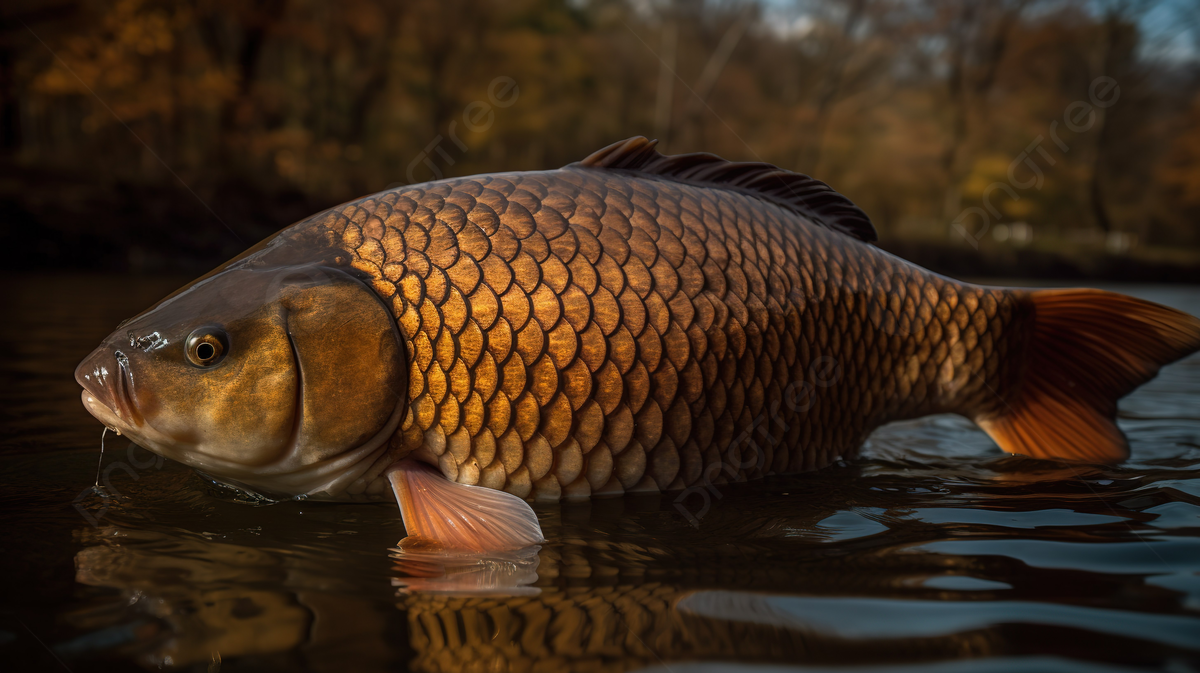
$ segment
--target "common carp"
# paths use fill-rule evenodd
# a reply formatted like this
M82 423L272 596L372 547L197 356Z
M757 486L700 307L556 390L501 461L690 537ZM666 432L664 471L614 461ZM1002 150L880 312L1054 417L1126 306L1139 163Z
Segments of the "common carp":
M1099 290L1025 290L974 285L939 276L878 249L869 218L848 199L818 180L760 163L733 163L708 154L661 156L653 142L637 136L560 169L454 178L384 191L314 215L282 231L120 326L75 371L89 412L141 445L227 483L275 497L397 498L411 542L482 551L517 549L542 540L537 520L527 501L714 488L714 484L819 468L854 455L871 430L890 421L950 411L973 419L1004 451L1057 461L1116 462L1128 456L1128 444L1115 423L1116 401L1155 375L1160 367L1200 348L1200 320L1174 309Z

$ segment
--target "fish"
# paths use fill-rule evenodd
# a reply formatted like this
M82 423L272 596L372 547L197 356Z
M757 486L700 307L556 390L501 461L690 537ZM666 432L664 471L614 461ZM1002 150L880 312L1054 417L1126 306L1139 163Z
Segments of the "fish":
M152 451L190 466L213 480L268 497L398 501L411 549L516 550L544 541L531 502L671 492L708 498L723 484L815 469L855 457L866 436L884 423L945 412L970 417L1004 452L1065 462L1114 463L1129 456L1128 442L1115 422L1117 400L1156 375L1160 368L1200 348L1200 320L1171 308L1103 290L990 287L948 279L883 251L867 214L822 181L762 163L729 162L711 154L664 155L644 136L615 143L559 170L474 175L390 189L323 211L285 229L119 326L75 371L85 406L99 421Z

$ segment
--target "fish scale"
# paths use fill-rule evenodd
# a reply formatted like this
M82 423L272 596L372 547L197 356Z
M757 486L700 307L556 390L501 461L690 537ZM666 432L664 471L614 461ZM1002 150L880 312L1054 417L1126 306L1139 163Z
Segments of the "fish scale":
M559 170L456 178L389 190L326 211L287 228L122 325L75 368L84 406L105 425L230 487L262 497L349 500L397 498L408 536L397 547L404 553L519 551L544 541L537 515L523 499L549 501L636 492L682 491L677 506L698 493L704 513L719 484L815 469L855 454L870 431L890 421L949 411L971 418L1006 452L1045 459L1111 464L1129 457L1129 442L1116 424L1117 400L1155 376L1162 366L1200 349L1200 319L1167 307L1102 290L989 288L946 279L880 251L866 213L820 181L762 163L731 163L709 154L662 156L646 138L630 138Z
M732 614L724 620L682 612L675 607L695 593L665 583L592 588L544 589L537 597L465 597L430 594L407 596L397 605L407 611L410 640L416 655L410 663L412 670L446 672L471 670L533 671L554 670L613 671L639 670L656 665L668 668L667 662L746 660L835 664L862 657L883 660L922 661L954 655L984 657L1003 648L1003 639L995 629L875 641L866 650L861 640L830 635L781 619L781 624L739 621Z
M396 458L414 454L434 461L455 482L503 489L520 497L547 500L636 491L666 491L819 468L854 453L869 431L886 421L945 411L1001 406L1017 367L1004 367L1006 354L1021 347L1022 309L1011 293L950 281L737 188L696 185L635 172L572 167L551 171L451 179L376 194L312 218L298 229L318 228L325 245L344 254L340 261L368 275L374 290L393 309L408 352L410 406L390 448Z

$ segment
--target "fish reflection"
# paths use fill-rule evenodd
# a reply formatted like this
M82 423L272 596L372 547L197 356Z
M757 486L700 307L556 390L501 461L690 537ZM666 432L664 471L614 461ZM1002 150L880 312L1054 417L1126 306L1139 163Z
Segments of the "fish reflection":
M360 534L333 542L287 532L287 507L250 510L263 535L225 539L121 516L120 525L81 534L85 549L77 555L78 580L97 590L91 608L72 615L72 624L88 633L74 647L120 652L150 667L202 665L219 658L256 669L366 670L403 667L418 671L630 670L688 661L724 661L747 665L901 665L984 657L1094 652L1137 652L1141 663L1191 656L1195 616L1095 609L1096 597L1135 596L1141 605L1181 606L1185 591L1143 576L1173 570L1151 562L1104 566L1072 561L1070 570L1040 561L1039 550L1053 543L1087 555L1126 526L1121 517L1138 515L1113 502L1119 517L1064 508L1025 514L1012 508L1028 496L1016 485L1012 501L996 498L994 510L955 508L941 492L909 497L905 508L888 507L893 495L861 487L851 498L838 490L860 481L851 470L845 480L791 480L750 509L714 505L698 531L675 512L669 499L622 499L540 511L550 542L525 554L455 555L409 546L381 559L398 523L387 508L357 510ZM1168 560L1194 558L1194 546L1157 546L1153 550ZM334 506L304 514L330 524L348 516ZM789 503L782 489L804 488L805 507ZM1171 499L1160 493L1138 507L1166 507ZM855 508L821 505L856 500Z
M721 592L686 588L672 584L651 581L602 587L547 587L536 596L517 600L472 596L410 594L399 604L408 614L411 643L417 655L412 664L413 670L446 672L466 670L589 670L624 671L667 662L721 660L749 663L832 663L850 661L923 661L962 656L986 656L999 648L999 634L993 629L949 629L944 633L866 640L829 635L784 614L761 613L749 620L744 613L700 610L697 606L710 606Z
M389 604L373 600L381 588L338 581L318 553L286 553L217 541L182 530L112 527L83 535L87 547L77 555L77 580L85 585L119 589L120 595L71 617L76 626L97 631L145 624L122 650L149 667L177 667L242 657L271 669L272 654L300 651L311 668L315 659L336 667L376 668L405 657L414 671L530 670L536 663L551 670L629 670L668 661L720 658L764 662L833 661L841 657L862 658L864 644L805 630L788 623L770 624L679 609L705 593L698 586L722 584L752 588L770 585L796 589L823 582L836 591L865 576L849 571L842 583L828 583L826 571L817 570L807 579L783 572L776 566L746 567L746 555L777 559L781 551L771 543L788 531L770 517L757 523L765 543L715 547L697 558L680 557L655 546L603 538L583 541L567 522L565 544L547 545L532 554L503 557L448 556L422 550L398 550L394 555L394 597ZM880 660L924 660L992 651L994 634L984 631L869 643L867 649Z
M355 596L352 588L321 567L318 559L209 540L185 531L107 527L81 534L86 547L76 555L76 580L84 585L117 589L120 595L69 615L69 621L78 628L127 635L117 653L134 657L146 667L179 667L237 657L255 657L301 648L310 664L353 662L370 668L385 664L392 653L385 642L387 623L392 620L385 607ZM86 637L69 644L78 649L92 642Z
M878 598L785 596L721 590L709 590L687 595L676 604L676 609L695 615L835 634L845 638L911 638L979 629L998 623L1021 623L1082 628L1118 636L1132 635L1184 648L1196 644L1196 621L1186 616L1131 613L1115 609L1014 601L975 602L970 611L963 611L961 602Z
M531 585L538 579L537 570L540 563L540 545L509 552L496 552L484 554L447 552L434 550L425 551L402 548L393 549L391 556L395 561L395 569L399 574L392 582L403 594L411 592L483 595L535 596L542 590Z

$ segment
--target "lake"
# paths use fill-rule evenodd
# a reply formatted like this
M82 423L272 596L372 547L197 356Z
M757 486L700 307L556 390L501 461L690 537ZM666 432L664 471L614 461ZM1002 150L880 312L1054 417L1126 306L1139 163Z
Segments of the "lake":
M0 563L0 654L7 670L219 670L608 671L917 671L982 673L996 671L1195 671L1200 669L1200 355L1180 361L1120 403L1120 423L1133 445L1130 461L1112 468L1059 464L1003 455L972 422L943 415L889 425L873 434L860 458L811 473L724 486L705 503L668 494L535 507L548 542L532 553L452 560L388 553L405 532L395 504L241 503L182 466L158 458L109 433L100 474L106 489L94 492L102 426L83 409L71 371L115 326L187 281L187 277L25 276L4 279L0 407L0 520L7 537ZM1105 285L1117 290L1200 314L1200 287Z

